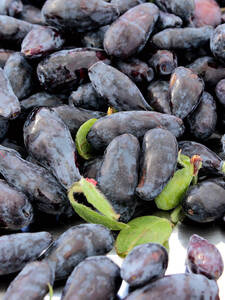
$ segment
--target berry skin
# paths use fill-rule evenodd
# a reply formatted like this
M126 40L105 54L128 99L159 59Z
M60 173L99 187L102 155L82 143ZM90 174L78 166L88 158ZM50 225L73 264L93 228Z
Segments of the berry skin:
M136 247L128 254L123 262L121 269L121 276L130 286L134 287L138 287L143 286L148 283L152 280L155 280L159 278L164 276L168 263L168 254L165 248L159 244L150 243L148 244L144 244Z
M220 253L216 247L205 239L195 234L191 238L188 245L187 254L187 258L186 263L190 271L194 273L204 275L210 279L216 280L222 275L224 268L222 257Z

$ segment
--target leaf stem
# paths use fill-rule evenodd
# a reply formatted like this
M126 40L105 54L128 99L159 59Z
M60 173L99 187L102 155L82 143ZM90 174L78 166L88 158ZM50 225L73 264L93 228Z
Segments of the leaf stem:
M49 300L53 300L53 295L54 293L52 285L49 283L48 282L49 294Z

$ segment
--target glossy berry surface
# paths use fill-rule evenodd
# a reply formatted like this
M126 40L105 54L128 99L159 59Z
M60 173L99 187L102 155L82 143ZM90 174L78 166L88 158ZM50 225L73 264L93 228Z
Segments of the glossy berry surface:
M159 195L165 186L173 175L176 168L177 163L178 151L178 147L176 139L170 132L164 129L159 128L155 128L147 132L144 137L142 147L142 153L143 157L141 165L141 170L140 174L139 183L136 189L137 195L143 200L148 201L152 200Z
M144 300L155 299L164 300L165 298L169 300L181 299L200 300L204 299L205 300L211 299L214 300L219 300L218 287L215 281L207 279L204 275L188 274L177 274L173 275L166 276L151 283L142 288L135 291L129 295L124 299L129 300Z
M216 280L222 275L224 267L223 261L220 253L216 247L205 239L195 234L190 238L187 251L187 259L186 263L190 271L194 273L204 275L210 279L214 279Z
M211 222L222 217L225 213L225 200L224 189L220 186L213 182L207 181L203 181L203 182L191 188L186 195L182 203L183 208L186 216L191 219L197 222L202 223L206 223Z
M9 299L16 300L22 299L27 300L33 300L42 299L48 293L49 289L48 283L49 284L53 285L54 279L54 269L45 261L36 261L26 265L23 269L11 283L8 288L3 298L5 300Z
M83 225L74 226L69 229L62 234L54 243L51 247L46 254L46 258L49 262L51 264L55 265L56 269L55 274L56 280L67 278L74 268L76 266L87 257L106 254L108 252L113 248L114 239L111 233L108 229L101 225L93 224L81 224Z
M155 280L159 278L164 276L168 263L168 255L166 249L159 244L149 243L150 244L145 244L135 247L128 255L123 262L121 269L121 276L129 285L133 287L142 286L148 283L152 280Z
M87 258L76 267L71 274L67 281L62 294L61 300L70 300L72 299L81 300L85 298L87 300L95 299L104 300L110 300L115 297L121 282L120 273L120 269L113 261L108 258L104 256L93 257Z
M19 233L15 234L7 235L0 237L0 275L4 275L17 272L21 270L25 266L27 262L36 260L43 251L47 249L52 242L52 236L47 232L38 232L36 233Z

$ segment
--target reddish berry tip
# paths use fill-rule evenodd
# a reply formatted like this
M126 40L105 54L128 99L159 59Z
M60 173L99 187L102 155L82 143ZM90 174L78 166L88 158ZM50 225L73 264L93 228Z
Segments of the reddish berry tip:
M91 178L85 178L87 182L88 181L90 183L92 183L95 187L97 185L97 181Z

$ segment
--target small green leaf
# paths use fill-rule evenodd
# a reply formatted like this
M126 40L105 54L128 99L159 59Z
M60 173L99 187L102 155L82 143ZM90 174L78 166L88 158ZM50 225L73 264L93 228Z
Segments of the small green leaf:
M167 240L163 245L163 246L167 249L168 253L170 248L169 247L169 241Z
M106 216L113 219L117 220L119 217L118 213L117 215L116 213L111 205L105 197L97 188L95 185L83 178L78 182L74 183L72 187L69 189L74 193L80 193L82 192L85 196L88 202L92 205L100 212Z
M136 246L138 245L152 242L153 243L158 243L165 246L172 232L172 227L173 227L172 223L165 219L154 216L145 216L143 217L136 218L132 220L127 224L130 228L122 230L119 234L117 238L115 248L116 246L116 251L119 256L124 257Z
M221 171L224 175L225 173L225 164L224 160L221 164Z
M175 224L176 224L180 221L181 221L185 218L185 214L184 213L181 205L180 205L176 207L172 212L170 216L171 217L171 221Z
M82 178L79 182L74 183L68 192L68 197L72 206L78 215L88 222L97 224L101 224L107 227L112 230L119 230L130 227L122 222L115 221L120 217L113 209L111 205L102 193L97 189L93 183L89 182L86 179ZM76 193L83 193L86 197L88 202L97 209L101 213L99 213L84 205L79 203L75 200L73 194Z
M84 219L86 221L90 223L99 224L103 225L111 230L120 230L125 228L129 228L129 226L127 224L120 222L114 220L100 214L94 211L90 208L73 200L72 202L71 200L71 204L78 215Z
M181 149L178 154L178 162L181 166L186 167L190 165L190 158L188 156L181 154Z
M98 119L90 119L81 125L81 126L77 132L75 142L77 150L80 156L86 160L93 158L93 150L92 146L88 143L87 139L87 135L91 128L97 120Z
M167 184L164 188L162 192L155 198L155 202L158 208L164 210L170 210L178 206L181 202L184 196L192 181L196 177L197 179L198 172L202 165L202 160L200 156L194 155L191 159L184 155L182 155L179 151L178 160L179 163L184 166L184 168L177 170L172 178Z
M155 198L155 202L158 208L164 210L170 210L174 208L179 205L191 182L193 177L193 167L186 167L184 168L179 170L175 172L174 176L172 178L168 183L160 194Z
M113 219L117 220L120 216L117 214L116 213L111 205L102 193L97 189L95 185L89 182L83 178L81 178L80 182L81 188L82 186L82 191L87 199L87 201L91 204L100 212L106 216Z
M54 294L52 285L49 283L48 282L49 294L49 300L53 300L53 294Z
M151 216L155 216L166 219L169 221L171 221L171 215L169 211L155 210L157 211L154 211L151 215Z

